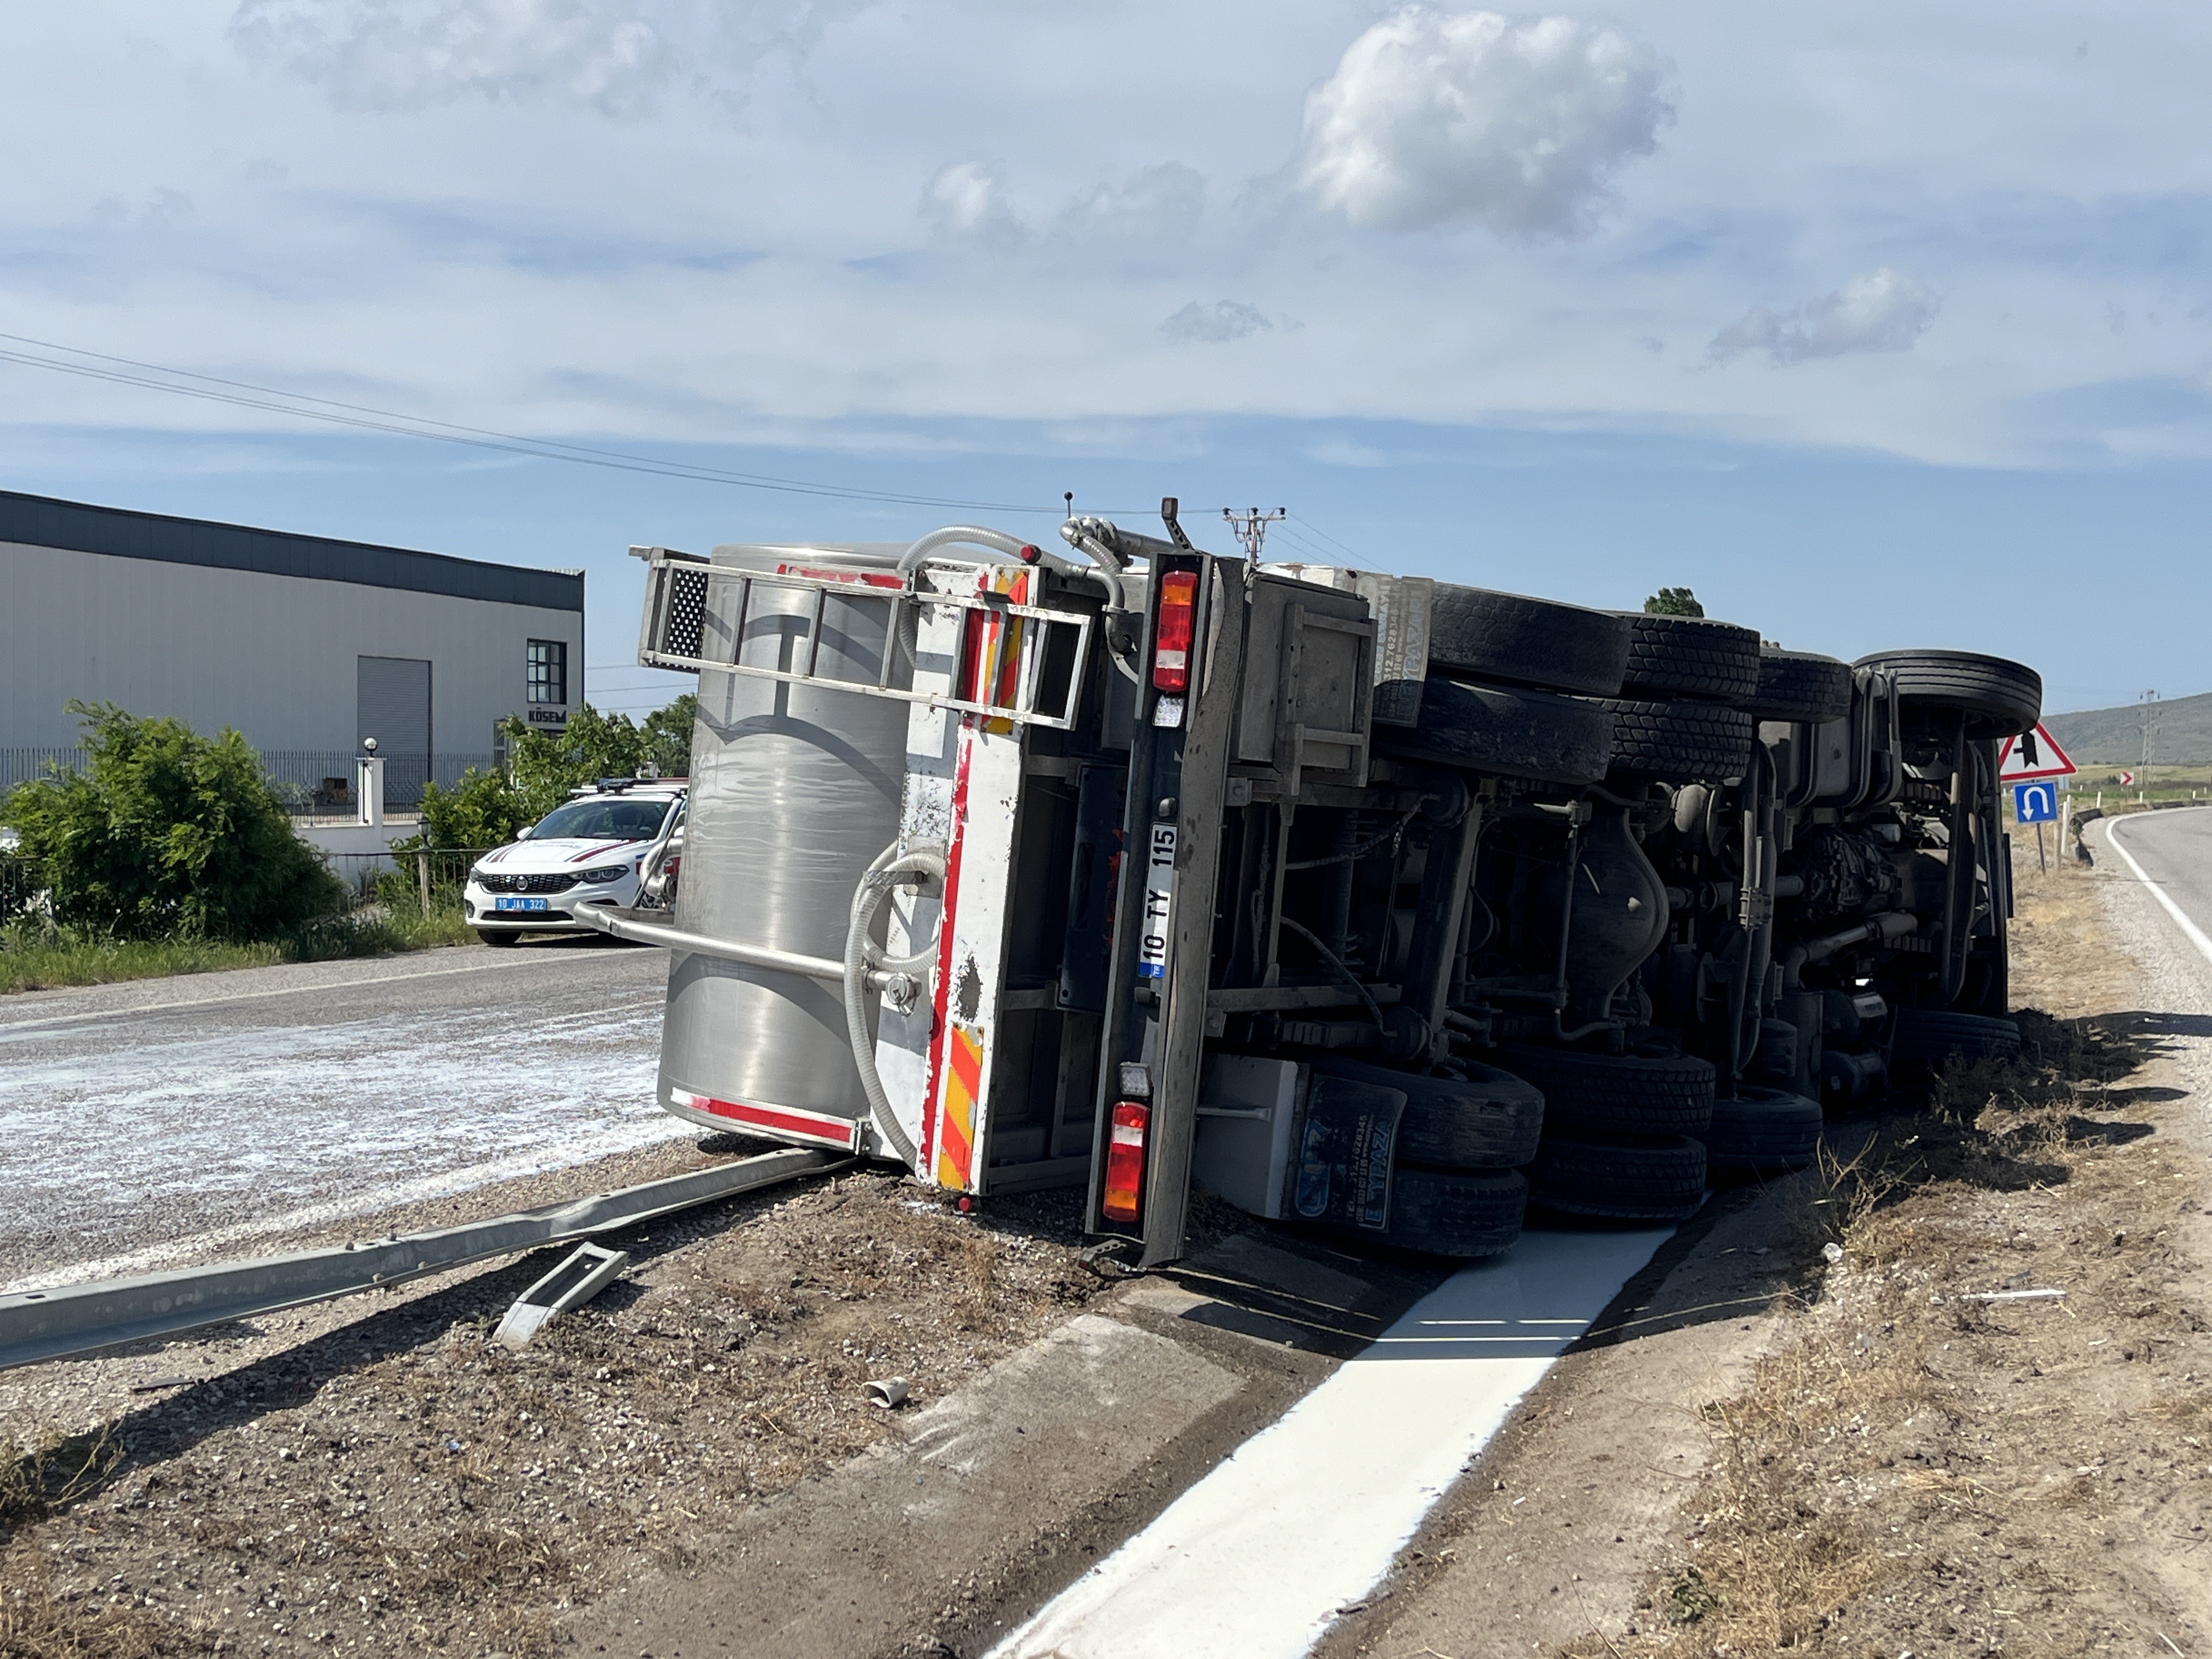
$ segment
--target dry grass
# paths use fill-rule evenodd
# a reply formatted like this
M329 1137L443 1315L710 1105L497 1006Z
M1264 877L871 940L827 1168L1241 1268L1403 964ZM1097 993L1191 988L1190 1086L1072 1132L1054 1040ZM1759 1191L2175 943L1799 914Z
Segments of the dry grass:
M1860 1124L1858 1138L1810 1173L1794 1253L1806 1267L1778 1340L1736 1395L1704 1408L1711 1454L1673 1550L1622 1635L1591 1634L1563 1651L1575 1659L1682 1659L1826 1648L1856 1654L2186 1652L2193 1592L2172 1577L2176 1553L2212 1539L2212 1400L2198 1379L2212 1372L2212 1322L2178 1291L2194 1267L2183 1248L2206 1181L2202 1164L2142 1117L2138 1070L2148 1055L2125 1015L2086 1016L2131 1006L2130 971L2101 940L2094 876L2053 871L2030 906L2025 988L2070 1017L2024 1013L2022 1060L1951 1069L1930 1081L1923 1109ZM2028 1285L2064 1287L2064 1301L1994 1305L1981 1293ZM1820 1255L1832 1243L1844 1253L1833 1268Z
M124 1449L108 1425L76 1436L52 1435L30 1448L13 1447L0 1452L0 1536L22 1522L39 1519L98 1489L124 1456Z
M203 1637L165 1620L158 1624L135 1607L105 1606L88 1613L71 1609L56 1597L45 1563L19 1550L0 1562L0 1659L170 1659L210 1650Z

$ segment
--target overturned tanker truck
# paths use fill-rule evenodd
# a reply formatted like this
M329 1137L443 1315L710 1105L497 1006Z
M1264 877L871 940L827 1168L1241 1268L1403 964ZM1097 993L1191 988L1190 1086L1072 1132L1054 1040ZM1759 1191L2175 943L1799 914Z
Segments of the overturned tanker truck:
M1710 1179L1802 1166L1829 1106L1878 1094L1898 1069L2017 1050L2007 1002L2008 846L1997 805L1997 744L2039 718L2040 680L2021 665L1961 651L1886 650L1852 663L1765 646L1754 630L1714 620L1600 611L1423 578L1212 555L1192 544L1167 500L1160 538L1081 517L1060 527L1066 551L966 526L898 546L732 544L705 556L652 547L639 661L700 676L680 880L666 906L591 911L593 926L673 951L658 1090L665 1109L708 1127L902 1163L918 1181L967 1195L1086 1185L1088 1227L1146 1265L1179 1256L1194 1187L1258 1214L1449 1257L1510 1248L1529 1202L1576 1215L1668 1220L1696 1208Z

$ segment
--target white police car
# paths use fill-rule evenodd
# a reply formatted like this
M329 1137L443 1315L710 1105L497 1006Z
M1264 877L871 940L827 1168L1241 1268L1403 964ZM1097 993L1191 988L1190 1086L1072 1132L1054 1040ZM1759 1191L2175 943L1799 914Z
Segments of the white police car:
M512 843L486 854L471 870L464 889L465 914L471 927L488 945L512 945L525 933L589 931L574 918L576 908L586 903L630 907L638 904L643 866L676 815L679 823L685 781L606 779L574 794Z

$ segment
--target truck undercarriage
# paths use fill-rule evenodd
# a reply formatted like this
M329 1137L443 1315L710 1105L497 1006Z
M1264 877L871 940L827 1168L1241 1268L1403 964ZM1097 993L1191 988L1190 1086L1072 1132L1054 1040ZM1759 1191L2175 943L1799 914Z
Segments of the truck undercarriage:
M1583 1215L1669 1220L1696 1207L1711 1177L1801 1166L1816 1146L1824 1108L1880 1093L1894 1070L2017 1049L2006 1011L2007 855L1996 789L1997 744L2038 718L2040 681L2021 665L1956 651L1888 651L1851 663L1763 646L1753 630L1699 618L1608 613L1419 578L1212 555L1193 546L1167 501L1161 538L1071 519L1059 553L994 531L955 526L902 547L733 545L701 556L650 548L641 663L697 672L701 686L680 890L669 911L608 911L594 925L674 951L659 1087L666 1109L721 1128L897 1159L923 1182L972 1194L1087 1182L1090 1228L1148 1265L1179 1255L1194 1185L1262 1215L1453 1257L1508 1249L1529 1201Z

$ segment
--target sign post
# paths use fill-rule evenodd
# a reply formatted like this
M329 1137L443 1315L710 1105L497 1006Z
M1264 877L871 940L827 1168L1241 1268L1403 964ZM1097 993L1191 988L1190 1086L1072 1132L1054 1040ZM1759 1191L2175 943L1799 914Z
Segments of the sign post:
M2072 775L2079 769L2039 721L2033 730L2006 740L1999 758L1999 781L2014 787L2015 823L2036 824L2039 871L2048 872L2043 824L2059 818L2057 780Z
M2047 781L2014 784L2014 822L2023 824L2033 823L2037 827L2039 871L2047 872L2048 867L2043 825L2057 818L2057 788L2055 782Z

